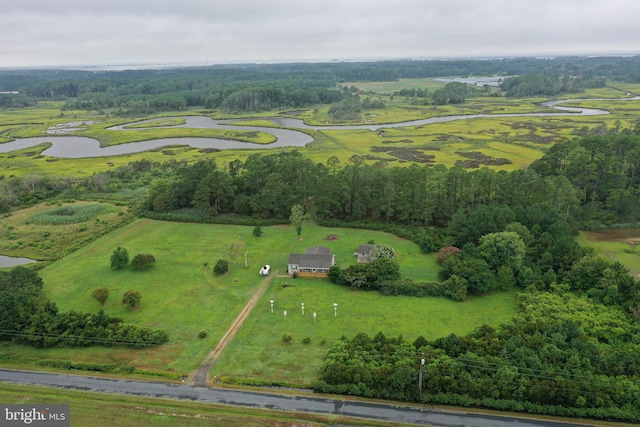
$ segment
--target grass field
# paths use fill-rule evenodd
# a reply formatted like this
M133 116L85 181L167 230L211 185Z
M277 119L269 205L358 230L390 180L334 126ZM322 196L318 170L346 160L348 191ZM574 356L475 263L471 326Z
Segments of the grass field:
M210 374L219 378L239 380L246 382L274 381L309 386L317 377L318 369L329 346L342 336L352 337L362 331L372 336L380 332L390 337L403 336L405 340L412 342L421 335L430 340L451 333L463 335L483 324L497 325L509 321L514 312L516 295L515 291L497 293L459 303L443 298L419 298L403 296L385 297L375 292L357 291L347 287L339 287L325 280L277 278L236 337L214 366ZM294 337L290 343L285 343L282 338L286 333ZM270 299L274 300L274 314L270 310ZM305 306L305 314L300 310L303 302ZM333 303L339 304L335 313ZM285 320L284 310L288 312ZM314 322L313 312L317 314ZM304 343L306 337L310 343Z
M394 247L403 275L419 280L437 280L436 256L422 254L414 243L378 231L325 228L309 223L304 226L301 241L290 226L263 227L264 235L258 238L252 236L253 227L174 223L142 219L134 221L44 268L41 273L45 283L45 292L62 310L97 311L101 307L90 295L94 288L105 286L112 290L104 308L106 313L138 325L165 329L170 335L170 344L142 350L119 348L61 348L39 349L14 345L4 347L4 351L26 357L134 365L139 368L188 374L194 371L221 337L260 283L258 270L262 264L270 263L274 275L285 272L289 252L302 252L306 247L320 244L331 248L339 264L348 265L354 261L353 254L358 244L371 240ZM435 298L384 297L374 292L357 292L331 284L327 281L281 278L277 277L243 328L219 361L221 375L256 378L259 369L261 379L307 383L312 380L327 346L342 335L363 331L374 334L381 331L391 336L403 335L412 341L420 334L429 339L454 333L465 333L484 323L495 324L507 321L514 312L514 293L507 292L461 303ZM112 271L109 265L110 254L118 246L126 247L131 257L146 251L156 257L156 265L146 271ZM240 248L227 276L217 277L212 274L212 267L219 258L229 259L228 248L232 242ZM129 309L119 302L121 294L129 289L142 291L142 303L135 309ZM276 299L278 311L289 307L292 315L285 324L278 323L279 316L265 317L269 299ZM311 325L311 311L305 315L308 324L296 323L301 318L293 316L302 301L318 313L316 326ZM281 335L290 331L295 338L291 346L282 346ZM236 363L259 353L259 365ZM339 303L339 317L331 318L333 302ZM209 333L205 340L196 337L203 329ZM311 338L311 345L302 345L300 341L307 336ZM282 360L286 360L289 371L282 371ZM325 240L328 235L337 235L337 240ZM290 286L277 290L286 281ZM202 267L205 262L209 263L209 270ZM244 266L245 252L249 267Z
M635 277L640 278L640 248L637 247L640 242L640 229L635 229L623 228L589 232L581 232L578 238L578 242L584 246L593 248L595 253L612 261L617 261L623 264L630 272Z

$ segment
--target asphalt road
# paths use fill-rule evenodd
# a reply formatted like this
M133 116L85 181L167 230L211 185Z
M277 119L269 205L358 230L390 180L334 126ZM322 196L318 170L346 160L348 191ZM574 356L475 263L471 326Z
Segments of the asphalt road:
M461 412L438 411L388 404L372 403L302 396L296 396L213 388L127 380L121 380L58 374L5 370L0 369L0 382L47 386L60 388L161 398L179 399L258 408L340 415L433 426L458 427L568 427L587 426L583 424L561 423L520 418L483 415Z

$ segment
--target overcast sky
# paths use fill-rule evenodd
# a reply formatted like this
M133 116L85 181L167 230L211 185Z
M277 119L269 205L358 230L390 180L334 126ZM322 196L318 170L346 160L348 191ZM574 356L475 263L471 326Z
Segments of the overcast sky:
M199 65L235 62L264 62L463 57L587 55L596 54L640 54L640 1L634 0L267 0L3 0L0 12L0 67L161 64L180 64Z

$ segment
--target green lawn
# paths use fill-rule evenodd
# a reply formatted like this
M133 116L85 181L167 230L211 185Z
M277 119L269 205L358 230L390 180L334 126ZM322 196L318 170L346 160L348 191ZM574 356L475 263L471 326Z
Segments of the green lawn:
M500 292L459 303L443 298L420 298L404 296L382 296L376 291L360 291L335 285L325 280L276 278L238 334L209 373L213 376L257 381L261 380L286 382L308 386L317 376L318 369L329 346L342 336L352 337L361 331L373 335L379 332L395 337L399 335L412 342L421 335L428 339L432 339L454 333L463 335L483 324L497 325L509 321L514 312L516 291ZM293 341L287 345L282 338L286 334L292 335ZM270 299L274 300L274 314L270 309ZM304 338L310 338L310 344L303 343ZM302 302L305 306L304 316L301 309ZM333 303L339 304L335 313ZM314 311L317 315L314 323Z
M179 223L139 219L103 237L41 270L47 295L62 309L95 312L101 307L90 295L95 288L105 286L112 292L103 310L136 325L163 328L170 334L170 344L142 350L119 348L61 348L39 349L13 345L5 347L5 351L28 357L33 357L134 365L138 368L189 374L194 371L219 340L261 282L258 271L262 264L271 264L272 274L285 273L289 252L302 252L306 247L320 244L331 248L339 264L347 265L355 261L353 254L358 244L372 240L394 247L403 276L425 281L438 279L435 254L423 255L415 243L376 231L320 227L314 224L304 224L301 241L290 226L263 227L264 235L258 239L252 235L253 227ZM375 292L356 292L332 284L325 280L298 280L277 277L249 320L220 361L218 372L241 377L258 375L267 380L310 381L328 345L343 334L351 335L363 331L374 334L381 330L390 336L401 334L412 340L421 335L430 338L454 333L465 333L484 323L496 324L508 320L514 309L514 293L504 293L462 303L436 298L385 297ZM145 271L112 271L108 259L117 246L126 247L131 258L138 253L148 252L156 256L157 264ZM318 313L317 325L299 329L294 314L302 301ZM239 246L235 262L231 262L229 273L222 278L212 275L212 267L219 258L229 259L228 246L233 243ZM259 327L281 319L275 315L264 318L269 299L276 299L278 310L288 307L292 314L287 325L276 323L265 329ZM143 296L139 307L131 309L120 303L122 293L128 290L140 290ZM280 354L287 354L286 367L303 371L301 377L282 371ZM282 347L281 336L285 331L294 334L294 342L288 347ZM251 360L258 353L261 365L237 364L239 360ZM339 303L339 318L331 318L333 302ZM309 345L301 345L301 340L308 335L313 342ZM196 338L201 329L208 332L207 339ZM294 286L276 290L284 281ZM304 319L312 320L310 310ZM209 263L207 271L202 267L205 262ZM249 267L244 268L245 254Z

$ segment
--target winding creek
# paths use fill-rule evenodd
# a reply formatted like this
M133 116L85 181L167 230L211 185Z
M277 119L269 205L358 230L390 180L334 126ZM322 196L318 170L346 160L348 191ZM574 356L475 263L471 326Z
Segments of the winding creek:
M203 116L188 116L184 124L165 127L201 128L263 132L275 135L276 141L269 144L259 144L225 139L188 137L172 138L165 138L101 147L99 141L92 138L76 136L47 136L17 139L0 145L0 154L28 148L45 143L52 144L40 153L49 157L66 158L82 158L115 156L142 152L168 146L183 145L198 148L219 149L266 149L288 147L303 147L315 140L303 130L355 130L362 129L375 131L386 128L394 128L425 125L482 118L531 117L576 116L593 116L610 114L606 110L560 106L561 103L580 101L622 100L640 100L640 96L630 98L616 99L595 98L587 99L570 99L546 102L540 105L558 110L555 112L458 115L437 117L396 123L361 125L325 126L310 126L298 119L276 117L268 119L281 128L233 125L228 123L241 121L243 119L223 120L216 120ZM26 258L17 258L0 255L0 268L12 267L37 261ZM145 128L128 128L129 124L108 128L108 130L131 132ZM147 120L134 123L143 124L152 120Z
M561 103L580 101L619 100L639 100L640 96L632 98L616 99L593 98L589 99L570 99L546 102L541 105L557 110L557 112L482 114L443 116L395 123L359 125L311 126L298 119L278 117L266 119L283 128L233 125L228 123L241 121L243 119L223 120L216 120L203 116L193 116L185 117L186 123L167 127L201 128L263 132L275 135L276 141L269 144L261 144L224 139L191 137L165 138L101 147L99 141L92 138L77 136L46 136L27 138L20 138L0 145L0 154L28 148L45 143L52 144L40 154L51 157L70 158L108 157L142 152L168 146L183 145L199 148L218 149L266 149L288 147L303 147L315 140L303 130L356 130L361 129L376 131L380 129L427 125L431 124L483 118L575 116L593 116L610 114L606 110L560 106ZM134 132L145 128L126 128L129 124L107 128L114 131ZM145 124L144 120L134 124Z

